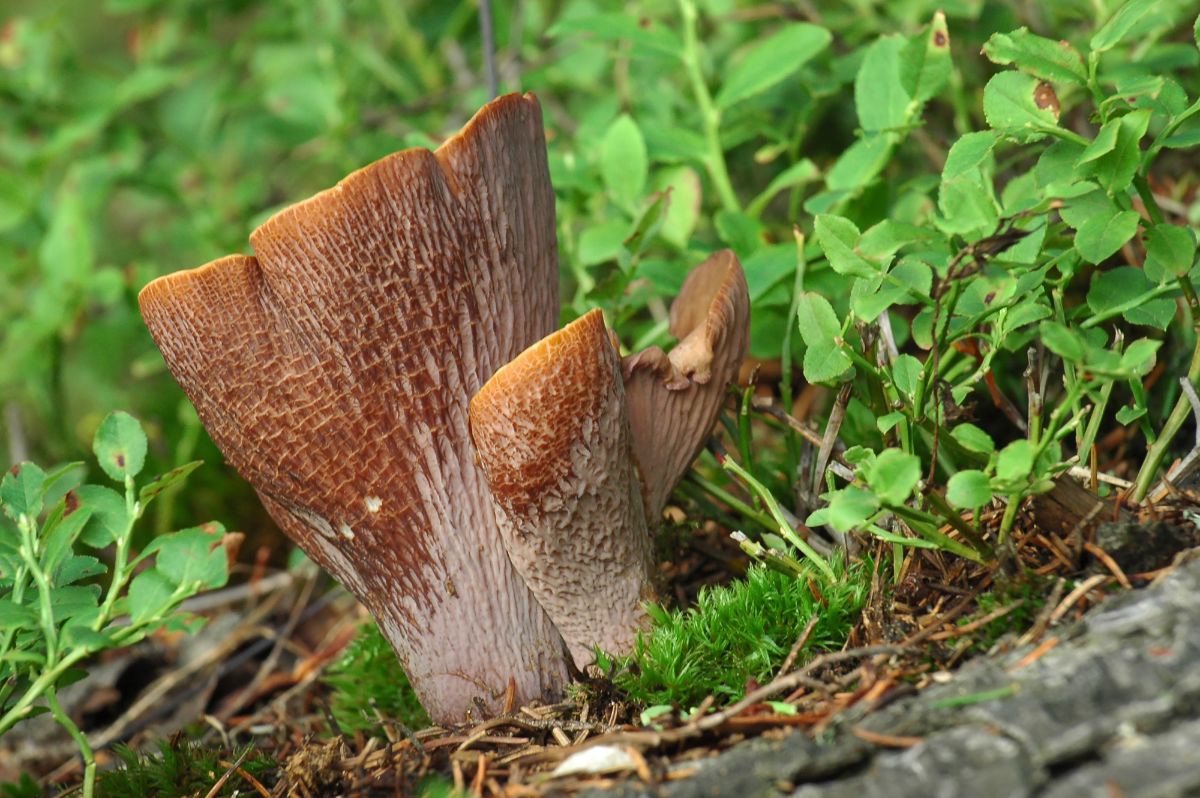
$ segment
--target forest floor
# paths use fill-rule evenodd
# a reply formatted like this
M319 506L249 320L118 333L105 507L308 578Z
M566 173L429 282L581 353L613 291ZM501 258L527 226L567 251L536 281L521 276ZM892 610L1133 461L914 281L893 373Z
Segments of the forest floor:
M348 644L363 613L343 592L320 590L321 577L301 572L258 573L242 585L196 599L189 609L211 618L199 636L156 637L93 667L87 678L64 691L63 702L85 725L103 766L129 762L137 748L159 738L182 794L341 795L403 795L459 789L474 795L560 795L620 784L625 791L681 783L698 774L716 777L696 764L756 736L772 740L793 729L807 741L839 741L821 757L793 752L802 761L825 762L808 777L844 771L856 773L888 751L911 749L955 723L904 726L888 708L927 694L944 703L946 690L963 690L954 672L969 661L1006 662L1009 670L1026 669L1064 646L1064 632L1111 595L1163 581L1200 541L1192 510L1200 501L1183 489L1135 515L1065 479L1055 491L1026 505L1007 563L982 566L932 550L913 550L900 574L875 572L868 604L844 648L801 663L790 656L771 682L747 685L746 697L731 705L645 719L597 673L565 702L549 706L511 707L504 715L462 727L411 729L381 717L375 734L340 734L321 675ZM35 773L54 794L71 788L79 776L72 745L45 716L30 722L0 750L0 779L15 780L21 772ZM746 565L724 531L711 526L693 532L683 552L663 567L678 600L686 603L702 586L728 580ZM970 700L951 701L942 709L1004 699L1019 689L1013 681L967 690ZM797 766L773 788L789 785L806 772ZM998 527L999 511L982 522ZM183 783L209 787L190 793ZM107 748L125 740L131 749Z

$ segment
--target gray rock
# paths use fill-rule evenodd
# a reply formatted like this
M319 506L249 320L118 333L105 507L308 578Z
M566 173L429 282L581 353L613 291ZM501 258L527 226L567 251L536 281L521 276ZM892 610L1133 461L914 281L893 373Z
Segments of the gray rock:
M951 680L874 712L850 711L837 721L827 741L815 742L799 732L778 740L751 740L710 759L676 766L694 771L690 777L650 787L631 780L614 791L591 793L595 797L627 796L771 798L788 794L800 798L922 798L944 796L1069 798L1075 796L1115 795L1154 798L1200 795L1200 559L1178 568L1157 586L1111 598L1072 627L1050 630L1061 642L1033 663L1017 668L1029 647L975 660L954 674ZM903 751L871 747L852 733L855 727L886 735L924 737L919 744Z

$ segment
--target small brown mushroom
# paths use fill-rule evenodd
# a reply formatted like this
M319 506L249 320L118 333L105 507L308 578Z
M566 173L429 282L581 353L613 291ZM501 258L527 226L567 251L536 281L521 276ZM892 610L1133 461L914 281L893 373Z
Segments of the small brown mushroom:
M680 342L666 355L657 346L624 358L623 367L634 454L640 470L648 518L656 526L670 493L704 446L724 398L726 387L733 381L749 346L749 292L742 267L731 250L722 250L714 254L690 272L670 310L670 331Z
M498 509L498 520L506 548L516 568L560 630L579 668L591 663L593 644L611 652L629 652L645 617L643 602L653 599L651 539L633 459L620 363L600 311L594 310L533 346L499 371L470 402L471 433Z
M490 494L475 461L468 430L468 401L494 371L555 328L558 306L554 207L539 107L532 96L509 95L488 105L435 153L418 149L396 153L350 175L335 187L274 215L251 236L256 256L233 256L153 281L139 296L142 313L163 356L227 460L253 485L283 530L368 606L397 652L422 702L436 722L461 720L477 697L493 708L512 677L518 701L555 698L566 680L561 637L516 573L500 545Z

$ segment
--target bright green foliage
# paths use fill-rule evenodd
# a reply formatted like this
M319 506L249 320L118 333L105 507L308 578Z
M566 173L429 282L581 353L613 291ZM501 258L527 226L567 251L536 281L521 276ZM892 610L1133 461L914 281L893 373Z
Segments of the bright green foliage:
M253 786L236 770L217 792L211 792L218 779L228 771L228 763L240 760L239 769L260 781L270 783L269 776L279 767L274 758L252 752L243 756L243 751L222 751L183 736L158 741L158 752L154 756L140 753L123 744L114 745L113 750L121 764L115 769L100 775L96 791L97 798L185 798L189 796L244 796L254 792Z
M710 694L723 702L741 697L750 678L763 683L774 676L814 613L820 618L801 654L801 664L815 652L832 650L842 646L869 592L870 564L859 563L848 568L836 565L837 579L829 582L815 567L806 575L821 587L822 601L815 598L807 580L759 566L751 567L743 581L702 591L694 608L675 612L652 606L653 630L639 638L629 667L618 672L615 682L634 699L647 705L674 705L688 710Z
M428 725L428 719L390 645L374 623L368 622L363 624L339 660L325 672L324 681L332 688L331 711L342 732L347 733L363 730L385 736L381 723L397 722L415 730Z
M132 547L134 525L152 498L191 470L194 464L157 478L139 493L135 480L143 466L147 443L139 423L127 414L117 411L101 422L93 446L102 470L121 483L122 492L98 485L81 485L81 465L71 464L47 473L33 463L16 464L0 481L0 506L8 520L0 520L0 735L27 718L48 710L76 741L85 760L84 795L91 796L96 766L86 738L60 706L55 690L82 675L77 666L99 651L131 645L157 630L188 631L197 629L202 620L178 611L178 604L200 591L225 585L228 559L221 544L222 528L215 524L160 536L138 554ZM106 586L98 580L111 569L91 552L112 546L112 569Z
M1051 489L1053 478L1087 459L1115 385L1128 385L1134 403L1116 415L1122 424L1138 419L1152 452L1137 481L1142 495L1168 444L1156 435L1141 379L1153 369L1165 342L1196 346L1194 336L1170 332L1200 327L1194 231L1177 219L1168 220L1150 188L1150 172L1165 149L1191 146L1177 135L1200 111L1182 87L1200 61L1195 49L1177 49L1179 72L1163 76L1148 52L1126 48L1126 40L1165 32L1184 20L1176 13L1150 15L1150 3L1133 0L1115 9L1089 42L1042 38L1023 27L990 36L982 53L1001 69L985 81L980 104L985 129L962 129L950 142L939 179L891 180L862 195L815 195L806 205L815 211L815 253L806 253L807 273L797 287L804 288L825 269L837 276L839 304L806 289L792 305L805 351L802 368L809 382L855 386L846 415L865 420L866 436L852 423L842 429L853 478L827 476L826 503L806 520L842 532L858 529L896 543L937 546L978 561L992 556L991 546L958 514L1004 497L1003 541L1025 496ZM866 143L887 131L896 147L911 128L922 125L939 92L917 94L896 77L925 69L913 37L905 47L886 34L865 49L855 80L856 111ZM954 408L974 401L996 403L1001 389L1020 413L1028 409L1027 431L1012 430L999 444L975 424L953 422ZM996 375L1025 373L1028 352L1053 354L1036 368L1050 377L1028 398L1028 385ZM1067 112L1096 122L1085 135L1059 125ZM878 344L885 321L899 351L888 354ZM1186 404L1179 398L1164 431L1173 435ZM826 176L826 187L842 189L837 162ZM1144 244L1144 262L1117 263L1120 253L1136 258ZM1193 357L1190 380L1200 379L1200 358ZM947 537L941 529L949 522L964 540ZM913 319L907 332L896 328L903 319ZM896 536L895 522L911 534ZM1186 308L1186 323L1172 326Z

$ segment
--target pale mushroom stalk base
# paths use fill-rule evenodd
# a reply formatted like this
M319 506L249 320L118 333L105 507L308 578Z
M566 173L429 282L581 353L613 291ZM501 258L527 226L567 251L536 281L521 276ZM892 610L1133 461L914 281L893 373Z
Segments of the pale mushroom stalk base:
M511 681L518 703L559 698L568 675L564 633L577 660L595 643L625 651L639 622L651 571L649 527L655 526L666 497L709 433L726 385L745 352L749 310L744 277L732 253L720 253L693 272L672 309L672 332L684 342L669 356L653 352L619 364L597 313L552 336L559 304L554 209L539 106L531 95L508 95L489 104L439 149L401 151L352 174L334 188L275 214L250 237L256 256L234 255L153 281L139 296L142 313L163 356L229 463L251 483L283 530L369 608L395 650L435 723L457 723L477 706L494 713ZM500 377L483 395L502 419L491 448L471 444L469 401L495 373L532 345L563 375L585 375L594 394L577 385ZM527 463L557 469L542 482L523 485L498 471L506 441L523 444ZM532 589L580 597L575 610L553 621ZM565 560L582 551L609 562L594 578ZM546 527L570 529L564 541L533 545L533 536ZM515 376L541 356L528 354L511 369ZM562 427L551 434L521 436L547 423ZM557 560L530 566L540 551ZM539 514L520 518L520 501ZM575 353L560 364L558 350Z

